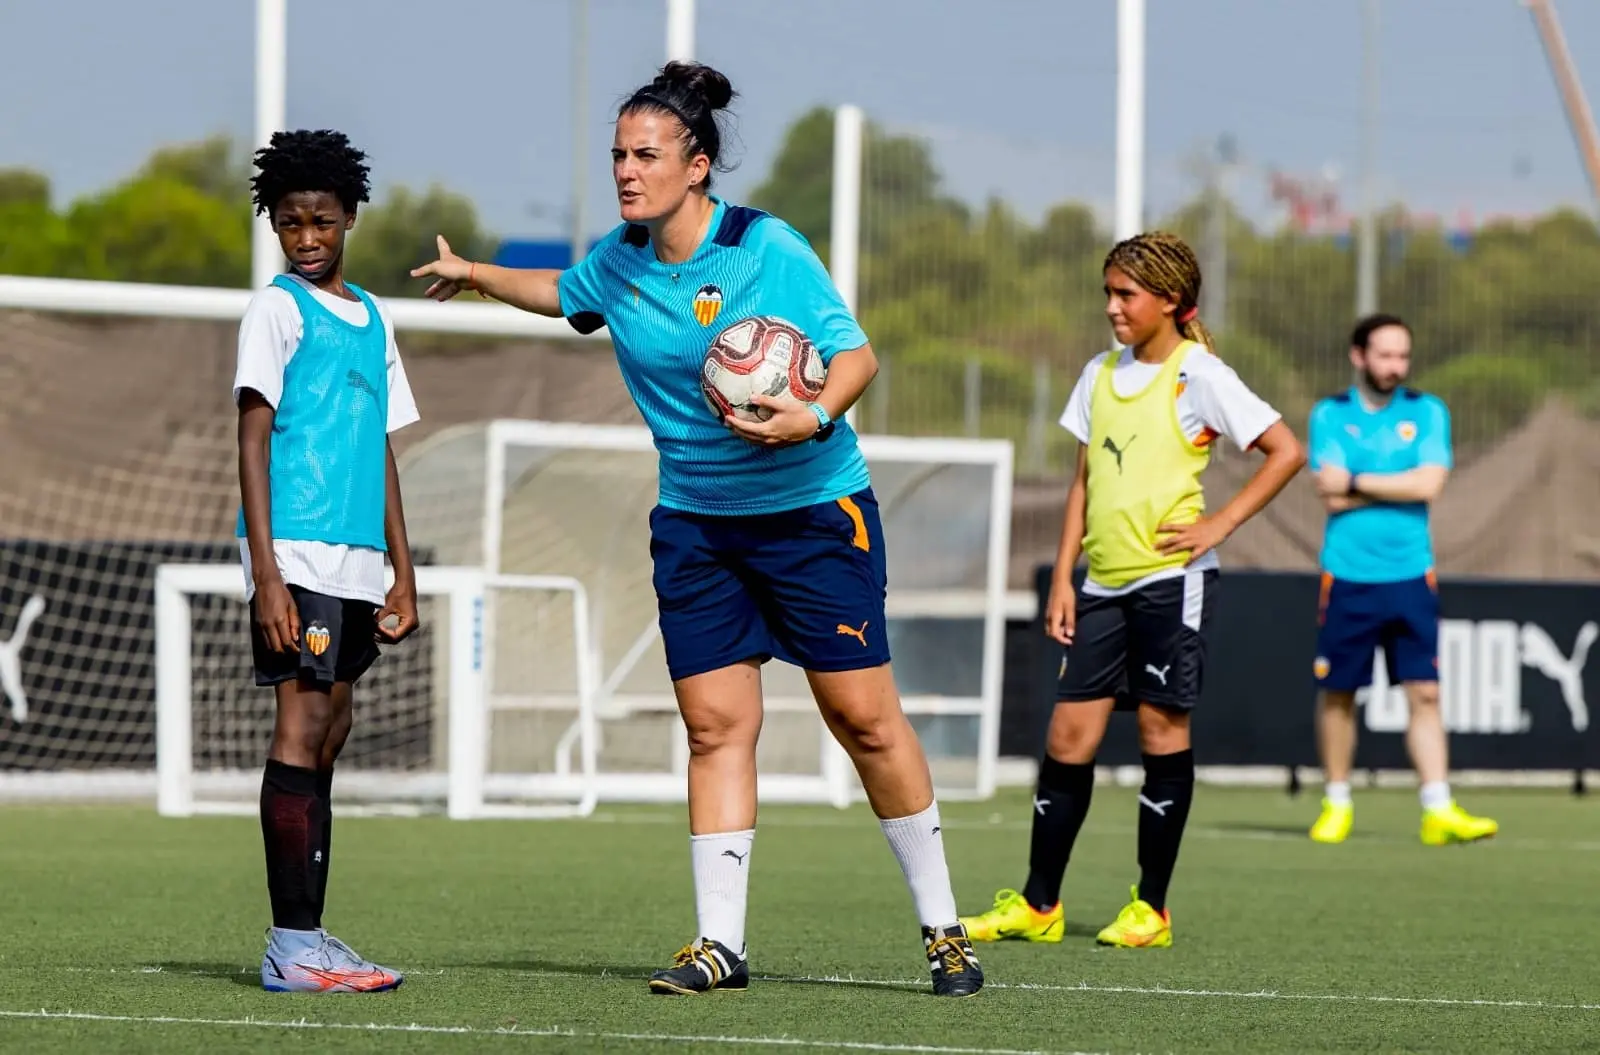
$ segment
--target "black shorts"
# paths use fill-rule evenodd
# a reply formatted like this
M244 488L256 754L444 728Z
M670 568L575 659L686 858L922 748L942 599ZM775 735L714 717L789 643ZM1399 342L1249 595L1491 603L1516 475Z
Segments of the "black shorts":
M298 653L272 651L257 620L257 608L254 596L250 604L252 648L256 686L274 685L299 678L325 687L337 682L355 683L378 658L376 606L365 601L331 597L291 584L287 587L297 607L300 626L300 647Z
M1115 597L1078 592L1074 640L1063 659L1057 697L1063 703L1115 698L1120 709L1146 702L1159 707L1188 711L1197 704L1201 693L1207 638L1213 610L1218 571L1209 569L1161 580Z

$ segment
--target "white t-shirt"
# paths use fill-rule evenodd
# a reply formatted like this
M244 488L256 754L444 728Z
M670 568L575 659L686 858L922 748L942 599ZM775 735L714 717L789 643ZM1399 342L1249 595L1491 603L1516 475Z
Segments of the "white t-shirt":
M1179 373L1184 386L1177 398L1178 421L1185 437L1193 441L1204 435L1225 437L1241 450L1247 449L1269 428L1280 419L1282 415L1249 389L1232 368L1205 348L1192 346ZM1083 369L1058 422L1083 444L1090 443L1092 397L1100 369L1112 352L1097 354ZM1155 379L1164 364L1139 362L1129 348L1118 353L1111 380L1114 392L1123 397L1135 396ZM1126 593L1162 579L1180 576L1187 570L1202 570L1220 567L1215 549L1201 556L1190 566L1167 569L1114 589L1086 579L1083 592L1108 596Z
M276 411L282 396L284 371L303 337L303 323L297 301L289 291L271 285L254 294L240 324L233 397L237 406L242 389L255 389ZM284 582L323 594L381 605L385 597L385 555L377 549L312 541L274 539L273 550ZM395 342L393 322L381 299L372 297L385 331L388 393L387 432L392 433L420 418ZM292 273L288 277L310 292L320 305L357 327L367 323L367 310L363 302L346 300L318 289ZM248 601L254 589L248 540L239 540Z

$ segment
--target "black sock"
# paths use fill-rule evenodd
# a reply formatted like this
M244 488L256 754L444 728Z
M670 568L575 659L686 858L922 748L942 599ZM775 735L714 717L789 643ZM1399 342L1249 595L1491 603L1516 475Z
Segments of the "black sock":
M1094 784L1094 763L1070 764L1060 762L1046 755L1041 763L1035 796L1028 879L1023 892L1025 899L1036 909L1043 911L1054 907L1060 901L1060 888L1075 839L1088 812Z
M269 759L266 763L261 793L260 812L266 855L268 887L274 927L297 930L313 930L317 927L314 900L319 868L314 858L320 853L323 838L321 816L318 805L316 771Z
M331 807L331 789L333 773L332 768L318 772L316 789L318 810L321 827L320 858L314 859L314 864L319 866L315 874L315 887L313 893L313 903L316 926L320 928L322 923L330 864L332 818Z
M1137 895L1159 912L1165 908L1168 889L1193 796L1195 777L1193 749L1165 755L1142 755L1146 778L1140 792L1140 808L1138 830L1138 860L1141 872Z

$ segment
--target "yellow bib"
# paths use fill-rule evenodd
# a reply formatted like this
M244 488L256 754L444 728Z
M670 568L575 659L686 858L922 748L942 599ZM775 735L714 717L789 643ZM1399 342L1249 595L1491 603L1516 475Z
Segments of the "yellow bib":
M1130 397L1118 396L1111 381L1118 355L1109 355L1100 369L1091 395L1090 438L1087 453L1086 531L1083 549L1089 563L1088 574L1096 583L1115 588L1162 570L1183 565L1190 557L1185 551L1166 555L1156 551L1157 527L1164 523L1190 523L1202 517L1205 506L1200 476L1209 461L1209 445L1195 445L1182 433L1177 410L1181 367L1194 343L1185 341L1172 353L1154 379L1141 391Z

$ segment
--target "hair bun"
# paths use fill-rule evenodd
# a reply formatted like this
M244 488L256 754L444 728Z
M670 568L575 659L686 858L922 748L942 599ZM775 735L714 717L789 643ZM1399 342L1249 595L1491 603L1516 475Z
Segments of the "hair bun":
M728 78L712 67L694 61L674 61L667 64L655 79L653 87L662 88L673 88L700 96L711 111L727 108L736 94Z

